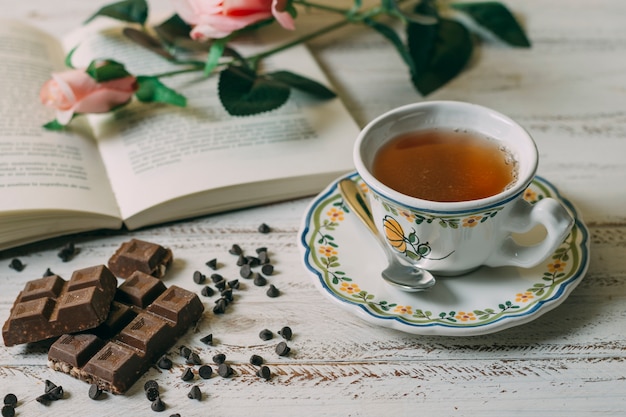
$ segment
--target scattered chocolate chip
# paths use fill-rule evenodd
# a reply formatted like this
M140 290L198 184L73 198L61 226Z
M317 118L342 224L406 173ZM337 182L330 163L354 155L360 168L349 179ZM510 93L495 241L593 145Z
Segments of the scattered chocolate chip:
M213 336L212 334L208 334L200 339L201 342L207 345L212 345L213 341Z
M156 387L151 387L146 390L145 391L146 398L150 401L153 401L157 399L160 395L159 389Z
M166 407L160 397L158 397L152 402L151 407L152 410L158 412L164 411Z
M270 284L270 286L266 292L266 295L269 297L274 298L279 296L280 295L280 291L272 284Z
M193 274L193 281L197 284L203 284L206 279L206 276L199 271L195 270Z
M215 258L212 259L206 262L206 264L210 269L215 270L218 268L217 259Z
M247 264L250 265L251 268L254 268L260 265L261 263L259 258L251 256L248 256L247 259Z
M47 277L54 275L57 275L53 272L52 272L50 268L47 268L43 275L44 278Z
M159 387L157 381L153 380L148 380L144 385L144 391L146 391L151 388L156 388L158 391Z
M263 329L259 334L259 337L263 340L265 341L270 340L273 338L273 333L271 330L267 329Z
M222 281L215 282L215 286L219 291L223 291L226 287L227 284L225 280L220 280Z
M62 386L56 386L53 388L48 392L45 394L47 395L54 401L58 400L63 399L64 395L64 391Z
M91 384L88 393L89 398L96 400L101 396L103 392L97 384Z
M267 284L267 280L263 275L256 273L258 274L255 274L254 280L253 282L255 286L264 286Z
M67 262L71 260L78 252L73 242L70 242L64 246L57 254L57 255L63 262Z
M267 252L267 247L259 247L255 249L255 251L258 255L259 254L262 252Z
M213 371L212 367L209 365L203 365L199 367L198 372L199 376L203 379L207 379L211 378Z
M217 273L212 273L214 274L211 274L210 278L214 283L222 281L224 279L222 275Z
M232 289L239 289L240 285L239 281L238 279L234 279L230 281L228 281L228 286Z
M174 413L176 414L172 414L168 417L180 417L182 416L178 413Z
M16 407L18 400L16 395L11 393L7 394L6 394L4 398L4 404L7 405L14 407Z
M192 352L186 359L186 363L190 365L200 365L202 362L198 354L194 352Z
M157 365L159 368L167 370L171 369L173 365L172 360L165 355L164 355L158 360Z
M239 273L241 277L246 279L251 277L252 273L252 271L250 265L246 264L242 265L244 266L241 266Z
M202 393L200 389L197 385L194 385L191 389L188 394L187 393L188 398L192 399L201 400L202 398Z
M262 224L258 226L258 232L263 233L265 234L270 232L271 230L269 226L265 223L262 223Z
M216 314L224 314L226 310L227 304L227 300L223 298L221 298L217 300L215 305L213 309L213 313Z
M280 356L285 356L289 354L290 350L286 342L283 341L278 344L275 349L276 353Z
M194 374L191 368L187 367L181 376L181 379L184 381L189 381L194 379Z
M260 262L260 264L264 265L269 264L270 260L268 253L265 251L261 251L263 252L258 253L258 258Z
M231 376L233 372L231 366L225 363L221 363L218 368L218 371L217 371L219 375L225 378Z
M243 253L243 252L240 246L236 244L233 244L231 248L229 249L229 253L235 255L239 255Z
M292 330L290 327L286 326L284 327L278 331L278 334L282 336L283 338L287 340L291 340L292 336Z
M233 301L233 293L232 289L228 288L229 289L226 289L221 292L221 296L229 301Z
M183 345L181 345L179 349L179 354L184 358L188 358L189 356L192 352L189 348Z
M250 363L253 365L259 366L263 364L264 362L264 360L261 356L254 354L250 357Z
M261 272L266 275L272 275L274 271L274 267L273 265L268 263L269 264L264 264L261 268Z
M2 417L14 417L15 415L15 409L13 406L9 405L4 405L1 410L1 413Z
M242 266L248 263L248 258L246 257L242 254L240 254L237 259L236 264L238 266Z
M201 295L206 296L204 297L209 297L213 296L215 292L214 289L208 286L204 286L201 291Z
M225 354L217 354L212 357L213 362L217 364L221 364L225 362L226 358Z
M18 272L20 272L24 269L25 265L22 263L20 259L16 258L13 258L8 266Z
M50 392L53 389L57 387L57 385L51 381L49 380L45 380L44 391L46 393Z
M269 367L264 365L256 372L256 375L266 380L272 379L271 378L271 371Z

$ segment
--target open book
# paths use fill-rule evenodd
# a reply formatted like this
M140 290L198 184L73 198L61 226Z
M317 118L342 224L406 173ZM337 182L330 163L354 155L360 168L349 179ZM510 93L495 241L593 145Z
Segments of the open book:
M39 90L52 71L63 70L67 51L79 45L71 59L75 67L85 67L93 58L110 58L123 63L132 74L148 75L166 70L170 64L153 54L123 39L120 27L80 29L62 42L38 30L18 22L0 21L0 110L0 250L55 236L97 229L137 228L158 223L314 194L339 175L352 169L352 145L359 129L339 99L318 101L294 92L286 105L275 111L248 117L230 117L222 107L217 96L216 77L201 80L198 73L163 80L188 98L188 105L183 109L161 104L131 104L113 113L76 118L67 132L47 132L41 126L56 116L39 103ZM327 80L305 46L289 49L272 57L269 65L301 74L327 85Z

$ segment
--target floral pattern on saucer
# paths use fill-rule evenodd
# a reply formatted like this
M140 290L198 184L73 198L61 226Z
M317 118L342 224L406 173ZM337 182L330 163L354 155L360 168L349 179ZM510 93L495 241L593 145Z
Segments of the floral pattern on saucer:
M314 200L306 214L300 233L304 262L322 293L346 308L373 323L416 334L459 335L485 334L528 322L559 305L583 278L589 263L588 231L570 202L564 199L550 183L537 177L523 196L532 203L548 196L562 201L574 215L576 222L571 232L558 249L543 263L535 268L525 269L512 267L494 268L482 268L463 277L441 277L431 290L419 293L406 293L385 284L378 274L385 264L384 254L343 202L334 182ZM360 182L365 192L368 187ZM353 179L361 181L355 173Z

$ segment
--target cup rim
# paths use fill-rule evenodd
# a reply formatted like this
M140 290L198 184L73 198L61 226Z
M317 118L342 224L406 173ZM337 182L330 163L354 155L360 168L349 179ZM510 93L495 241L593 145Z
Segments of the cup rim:
M383 197L398 204L419 209L425 212L440 213L457 213L503 205L519 196L530 184L536 173L538 162L538 150L535 142L527 130L517 122L502 113L487 107L467 102L447 100L434 100L407 104L390 110L373 119L361 130L355 142L353 150L353 159L357 172L368 187ZM513 186L495 195L479 199L455 202L443 202L421 199L403 194L387 186L375 178L363 161L362 154L362 146L370 131L394 116L429 107L433 108L442 106L451 107L459 109L463 108L488 113L515 127L525 137L532 152L531 160L527 161L529 167L525 176L519 178Z

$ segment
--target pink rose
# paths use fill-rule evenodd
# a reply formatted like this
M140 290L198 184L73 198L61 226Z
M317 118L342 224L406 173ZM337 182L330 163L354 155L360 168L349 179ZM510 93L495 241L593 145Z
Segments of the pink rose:
M189 24L193 26L190 36L196 40L218 39L229 35L233 32L259 21L274 17L283 28L294 30L294 22L292 16L284 10L286 6L286 0L172 0L178 15Z
M43 104L56 110L57 121L63 125L67 124L75 113L102 113L110 111L114 107L127 103L137 89L136 77L131 76L98 83L83 70L75 69L52 74L52 78L43 85L40 92L40 99Z

